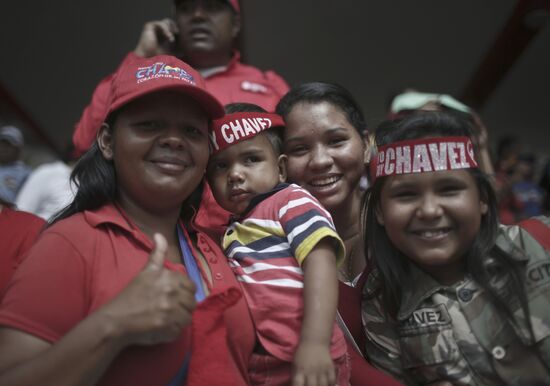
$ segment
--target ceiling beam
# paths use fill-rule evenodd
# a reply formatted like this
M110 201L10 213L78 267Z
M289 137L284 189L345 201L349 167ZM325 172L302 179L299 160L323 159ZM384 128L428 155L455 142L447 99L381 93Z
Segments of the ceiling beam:
M550 0L518 0L514 10L491 47L467 83L461 94L461 99L467 104L477 110L481 109L504 77L532 40L545 24L550 16Z
M45 131L28 113L18 102L9 90L0 82L0 105L2 105L2 112L9 120L16 120L33 133L37 139L49 147L58 154L61 154L61 150Z

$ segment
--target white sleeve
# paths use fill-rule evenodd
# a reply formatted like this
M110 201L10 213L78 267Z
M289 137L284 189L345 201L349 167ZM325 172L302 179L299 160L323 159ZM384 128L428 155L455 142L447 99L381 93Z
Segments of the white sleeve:
M15 203L18 209L24 211L29 212L34 214L38 214L42 193L46 177L38 168L37 170L31 173L19 191Z

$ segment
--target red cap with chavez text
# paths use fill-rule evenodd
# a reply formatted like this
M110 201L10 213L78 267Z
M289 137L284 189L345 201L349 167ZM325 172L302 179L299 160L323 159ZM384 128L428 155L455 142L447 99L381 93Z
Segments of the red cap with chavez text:
M117 71L111 83L110 101L108 105L107 115L119 108L138 98L151 93L167 89L179 91L194 99L212 119L221 118L224 114L223 107L217 99L206 90L204 81L198 72L182 61L173 56L167 55L160 55L148 58L142 58L125 62Z
M211 152L212 155L217 153L234 144L251 138L263 131L275 127L284 127L284 122L281 116L276 114L259 112L239 112L226 115L225 117L213 121L210 132Z

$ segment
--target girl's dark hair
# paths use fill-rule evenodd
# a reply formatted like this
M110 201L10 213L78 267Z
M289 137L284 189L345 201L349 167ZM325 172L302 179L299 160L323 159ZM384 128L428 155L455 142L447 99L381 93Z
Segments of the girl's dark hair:
M73 201L67 206L52 217L49 222L50 226L56 222L77 213L88 210L95 210L106 204L114 202L117 196L117 184L116 171L112 162L105 159L102 154L97 143L98 142L94 142L90 149L78 160L74 167L70 178L77 190ZM193 191L183 205L181 214L184 219L189 219L198 207L202 193L202 183L198 188ZM107 118L105 124L109 125L109 130L114 130L117 118L122 108L111 113Z
M224 106L225 112L226 114L230 114L242 112L255 112L268 113L265 109L257 105L250 103L246 103L242 102L240 103L231 103ZM268 139L276 155L278 156L282 154L283 144L281 129L277 127L268 129L264 132Z
M411 261L392 245L387 235L384 227L377 223L376 211L380 203L381 192L387 177L382 177L377 179L367 192L363 210L366 215L366 244L369 249L366 254L370 259L369 263L377 267L381 285L379 289L384 307L394 317L400 308L403 291L411 288L416 284L411 282L409 273ZM420 112L395 120L382 122L375 132L376 145L380 146L399 141L416 139L424 137L459 136L466 136L471 137L472 130L469 122L455 115L442 112ZM480 230L467 253L466 260L467 270L481 286L488 282L490 276L483 264L481 257L493 250L498 228L498 215L494 190L488 178L478 169L468 169L476 182L481 200L488 205L488 212L482 216Z
M342 110L353 127L363 136L363 132L367 127L362 109L348 90L337 84L321 82L311 82L302 84L292 88L279 102L276 108L276 112L284 118L288 115L296 104L305 102L311 104L327 102L337 107Z

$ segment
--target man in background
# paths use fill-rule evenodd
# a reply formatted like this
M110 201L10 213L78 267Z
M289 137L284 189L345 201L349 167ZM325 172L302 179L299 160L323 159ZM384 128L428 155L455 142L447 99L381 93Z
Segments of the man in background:
M255 67L241 63L240 56L235 44L241 28L240 7L238 0L174 0L174 19L165 19L146 23L135 50L128 54L121 65L138 57L149 57L162 54L170 54L178 57L199 71L205 80L206 89L214 95L223 104L238 102L254 103L272 113L279 100L289 89L287 83L278 75L271 71L264 72ZM73 135L76 155L80 155L87 151L94 142L97 131L103 122L110 95L110 87L113 74L102 80L94 92L90 105L85 109ZM220 229L229 220L229 213L221 208L214 200L209 186L205 183L201 201L201 206L195 222L206 229Z
M273 111L280 98L288 91L288 85L279 75L271 71L264 72L255 67L240 62L240 54L236 49L235 44L241 28L240 7L238 0L174 0L174 19L164 19L146 23L135 50L127 55L125 61L134 59L138 56L147 57L163 54L170 54L178 57L199 71L205 79L206 89L217 97L222 104L241 102L253 103L269 111ZM75 130L73 140L78 155L84 152L92 145L96 133L104 117L110 91L110 84L113 74L102 80L94 92L91 103L85 110Z

